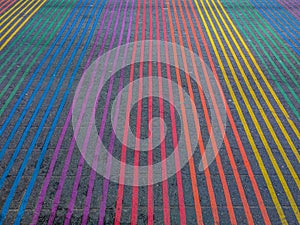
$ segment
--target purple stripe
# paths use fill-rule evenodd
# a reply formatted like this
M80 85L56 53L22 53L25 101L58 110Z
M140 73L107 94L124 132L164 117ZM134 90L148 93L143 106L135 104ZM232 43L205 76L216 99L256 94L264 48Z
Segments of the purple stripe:
M114 145L115 137L116 137L114 132L112 132L110 140L109 151L106 167L106 175L104 181L103 187L102 196L100 207L99 221L98 224L100 225L104 224L104 219L106 207L108 193L109 183L109 179L105 179L110 176L112 160L112 154ZM117 125L119 112L121 97L121 95L118 95L115 112L113 126L114 130L116 129ZM126 44L129 43L130 39L132 23L133 15L133 10L134 0L133 0L132 5L132 7L130 13L130 21L126 42ZM124 78L124 70L122 70L121 73L119 87L118 93L122 90ZM127 50L128 50L127 46L126 46L123 63L123 68L125 65L125 59L127 55ZM112 84L110 87L109 93L110 91L109 97L106 99L110 99ZM124 23L121 28L124 29ZM115 65L117 61L118 60L115 60Z
M68 115L56 147L46 176L39 198L35 211L32 222L32 224L37 224L38 220L46 194L49 185L54 169L61 147L63 141L72 116L72 108L71 108ZM84 69L84 71L88 68L90 64L98 42L101 36L101 35L106 18L107 14L110 10L109 11L109 7L106 7L106 8L100 28L97 35L96 40L89 57L86 65ZM64 173L64 170L68 168L68 166L67 166L70 162L73 150L75 143L75 139L74 136L71 142L66 160L64 169L62 173ZM81 79L79 84L78 86L82 86L83 79ZM74 97L77 101L79 95L75 93L75 97ZM104 48L104 43L106 42L106 38L103 42L102 51ZM111 4L109 2L108 6ZM60 188L61 184L60 186L57 188Z
M299 6L299 3L293 1L293 3L288 2L284 0L277 0L283 7L293 15L296 19L300 20L300 13L298 9L292 8L295 6ZM294 9L296 10L293 10Z
M77 192L80 181L82 170L84 163L84 157L86 153L89 142L90 132L87 132L87 135L85 139L83 148L82 149L82 153L78 167L75 180L73 187L72 195L68 208L68 212L66 216L65 223L63 224L69 224L72 215L76 200ZM81 114L83 115L84 114L87 102L94 84L94 80L97 73L96 73L98 66L97 62L93 72L92 79L90 82L90 85L87 92L85 96L85 99L81 109ZM119 24L120 15L121 13L122 3L121 1L118 11L116 21L114 28L114 32L111 41L109 49L113 48L114 41L116 37L118 24ZM88 129L93 127L94 121L90 121ZM82 117L80 117L77 123L78 124L80 128L80 125L82 121ZM109 58L107 58L105 64L104 68L107 68L107 63L108 65ZM113 11L114 10L117 4L116 0L113 7ZM111 17L112 20L114 14L112 12ZM103 134L104 130L103 128L103 131L101 130ZM110 24L107 26L110 27ZM105 74L105 71L102 73ZM103 82L103 78L101 81ZM101 55L100 53L99 56Z
M91 172L88 191L86 199L83 217L82 224L86 224L87 222L88 216L94 184L95 179L96 175L96 171L92 170ZM114 80L113 76L110 80L110 84L103 115L102 122L101 120L100 136L102 139L107 118L108 109ZM108 190L108 185L106 178L103 184L107 183L107 189L103 188L102 199L102 201L100 209L99 224L102 224L104 218L106 206L106 202ZM124 15L118 46L122 44L124 30L125 28L126 15L128 7L129 0L127 0ZM98 141L96 148L94 159L92 166L92 168L97 168L98 159L99 155L100 147ZM128 43L130 39L132 21L133 13L134 0L133 0L132 7L130 13L130 21L126 43ZM119 91L123 88L123 82L124 72L122 69L122 73L120 79L119 87ZM116 66L117 60L119 53L119 49L117 49L117 54L113 66ZM109 150L111 153L114 141L111 140ZM120 105L120 95L118 98L117 104ZM127 56L127 48L124 55ZM109 174L106 174L106 177L109 177ZM125 56L124 59L123 66L125 62ZM117 107L116 113L119 111ZM90 133L92 130L87 131ZM117 115L114 119L116 120ZM97 96L100 94L99 92ZM90 119L93 120L93 118Z
M60 200L64 183L66 178L72 155L73 150L76 142L76 138L78 134L80 127L80 123L84 113L82 110L77 123L74 132L74 136L73 136L71 145L69 149L69 153L67 157L67 159L65 163L58 188L52 207L51 214L48 223L49 225L53 223L56 213ZM78 168L80 168L76 175L74 187L75 186L80 183L79 182L82 170L83 164L84 166L84 161L83 157L81 157L78 164ZM108 36L108 32L107 31L103 42L101 48L100 53L102 54L106 40ZM110 19L108 24L107 27L109 27L112 21L113 16L113 12L110 16ZM86 106L87 99L86 98L82 107L83 108L87 107ZM75 101L76 101L78 97L77 92L75 95ZM75 192L72 192L72 197L74 197ZM107 11L109 9L110 3L107 7ZM81 88L82 83L81 84L77 86ZM73 104L70 110L71 112L72 110ZM116 2L115 1L114 8L116 4ZM79 179L77 179L78 177L79 175ZM84 152L81 153L84 154Z

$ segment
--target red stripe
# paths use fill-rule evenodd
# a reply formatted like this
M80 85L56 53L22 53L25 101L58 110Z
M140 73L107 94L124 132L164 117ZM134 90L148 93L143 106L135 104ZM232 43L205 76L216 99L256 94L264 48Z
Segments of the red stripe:
M152 172L153 157L152 144L152 140L151 131L149 128L148 137L148 185L148 224L153 224L154 222L154 206L153 189L152 182L153 177ZM148 119L149 123L152 118L152 101L153 103L152 94L152 78L151 80L152 74L152 61L151 63L152 57L152 45L150 41L148 71L149 78L148 95L149 93L148 112ZM149 1L149 18L150 23L149 38L151 41L153 38L153 30L152 5L152 1Z
M181 224L186 224L186 214L185 210L184 197L182 185L182 177L180 169L180 159L179 155L178 150L176 147L174 151L176 169L178 172L177 171L176 176L178 191L178 198L179 206L180 220ZM174 146L178 146L177 134L176 121L175 115L174 108L172 104L170 104L170 111L172 126L172 131L173 139L172 137L173 145ZM170 67L168 63L167 64L167 76L169 84L169 91L170 99L171 103L174 102L173 98L173 94L171 80L172 80L170 71ZM162 18L163 22L164 36L164 41L168 41L167 34L166 24L166 20L164 12L164 5L162 0L161 0ZM169 57L167 48L165 48L166 52L165 51L167 60ZM171 33L174 33L174 29L171 28ZM168 7L169 9L169 5L167 3ZM177 68L177 73L179 72ZM175 52L175 56L177 56L176 54Z
M124 133L122 143L121 159L120 172L119 185L118 190L118 194L116 208L115 223L116 225L120 224L122 212L122 205L124 193L125 170L126 166L126 153L127 147L126 147L128 136L128 121L125 121ZM138 1L138 7L136 17L135 35L134 40L135 42L138 41L139 22L140 12L140 1ZM133 85L129 84L128 97L128 102L126 112L126 119L129 118L130 110L130 103L132 99L132 86ZM132 62L130 69L130 84L133 80L134 76L134 65ZM132 58L133 63L136 55L136 44L134 44L134 46Z
M213 132L210 132L210 137L212 141L212 145L216 159L217 166L219 171L220 177L224 192L226 202L229 214L230 220L232 224L237 224L235 215L232 203L228 186L224 172L220 158L218 154L218 149ZM206 106L205 101L203 102L202 102L206 121L207 123L208 130L211 130L212 126L211 125L208 111ZM178 16L175 16L176 23L177 25L180 43L183 47L184 46L180 25L178 18ZM190 96L190 97L194 102L194 96L189 76L187 74L186 78L188 85L189 92ZM197 113L193 108L194 120L196 124L196 127L198 127L199 122L197 117ZM182 55L185 69L187 70L188 69L186 63L186 57L184 52L182 52L183 54ZM177 15L176 7L174 1L175 0L172 0L174 7L175 5L174 10ZM205 100L203 95L201 101ZM201 91L200 89L200 93L202 93Z
M229 120L234 133L235 138L239 147L239 149L243 159L245 167L248 173L251 182L262 213L264 220L267 225L271 223L265 206L259 189L256 181L250 164L245 151L244 147L242 143L239 135L234 121L228 105L225 99L224 102L227 114ZM193 5L191 2L191 8L196 19L196 23L202 40L209 59L210 64L215 78L219 84L219 80L216 71L206 40L195 10ZM193 21L190 17L189 11L187 10L193 33L194 37L196 41L196 44L199 54L201 54L200 45L199 47L198 38L194 29ZM229 156L233 161L233 156L229 145L227 137L225 135L224 141L226 144L227 151L229 151ZM253 222L250 217L250 209L247 209L246 216L248 213L248 218L249 222ZM217 85L222 96L224 96L221 86ZM243 205L247 201L246 196L243 196ZM184 2L186 9L188 9L185 2ZM244 188L241 186L238 188L243 192L240 188ZM235 169L232 170L236 173Z
M162 186L163 204L164 220L164 224L170 224L170 212L169 205L168 186L167 175L166 154L166 147L164 133L165 133L164 129L164 125L163 124L160 128L161 132L160 131L161 149L162 171ZM163 96L163 92L161 80L159 80L159 97L160 95L159 101L160 117L163 121L164 119L164 111ZM158 0L155 1L156 21L156 29L157 39L160 40L160 28L158 8ZM158 77L162 77L161 65L160 60L160 53L161 55L160 45L157 45L158 59L157 69L158 71ZM165 51L167 55L168 54L167 49Z
M1 14L13 4L17 1L15 0L11 2L7 5L7 6L0 11L0 15ZM6 4L5 2L5 4L0 7L2 7Z

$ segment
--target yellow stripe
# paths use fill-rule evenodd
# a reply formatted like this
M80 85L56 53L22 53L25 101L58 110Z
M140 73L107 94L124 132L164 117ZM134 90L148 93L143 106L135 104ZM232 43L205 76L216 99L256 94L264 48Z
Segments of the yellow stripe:
M24 16L20 16L22 12L26 10L31 4L29 4L21 10L16 16L15 14L15 17L8 22L0 31L1 34L9 25L15 23L13 24L17 24L23 17ZM27 14L35 5L39 3L40 0L38 1L36 1L34 5L28 10L27 11L25 14ZM17 19L18 18L20 19L16 22L13 21ZM3 24L2 22L1 26ZM7 17L6 19L8 19Z
M268 106L277 123L285 137L297 159L300 164L300 155L297 149L290 138L286 130L281 121L278 117L275 110L269 101L269 100L259 82L252 69L240 48L236 40L231 31L228 27L217 7L213 1L212 1L220 17L228 31L243 59L260 92ZM289 123L291 127L295 133L297 137L300 137L299 131L291 119L290 119L288 114L281 103L278 97L272 88L257 62L242 38L237 29L234 25L232 21L223 7L219 0L217 0L225 15L243 45L254 64L273 97L276 102ZM279 144L284 152L282 147L277 138L275 139L273 135L273 137L277 145ZM269 128L273 130L268 120L268 123L266 122ZM298 188L300 187L298 184Z
M279 149L299 189L300 188L300 184L298 176L287 157L284 151L267 118L257 98L256 97L254 92L245 74L243 69L240 64L225 34L223 29L215 15L215 14L211 7L209 2L207 1L209 7L213 15L230 50L240 70L252 96L258 108L262 110L261 113L275 141L279 145ZM279 177L283 187L298 221L300 222L300 217L299 210L296 204L288 186L282 174L280 169L275 160L272 154L270 154L273 165ZM215 4L214 4L216 9L229 33L240 53L244 61L254 80L257 79L254 74L244 55L235 39ZM261 132L259 124L257 120L255 125L257 128L264 143L265 147L269 148L269 152L272 153L272 152L264 136L262 130ZM246 97L243 92L242 96L246 104L247 108L251 108ZM237 83L239 83L237 77L235 77ZM256 121L255 115L252 119ZM257 63L256 66L259 67ZM247 53L251 54L250 52Z
M254 92L238 60L222 28L211 7L209 2L207 1L209 7L219 27L230 50L234 57L246 83L252 96L256 103L258 107L262 109L261 105L256 97ZM271 158L272 162L278 175L281 179L280 180L286 193L295 214L300 223L300 219L299 210L289 189L279 167L276 162L275 160L273 164L273 161L276 158ZM296 173L290 163L276 135L273 133L272 135L275 140L278 145L279 143L279 150L281 147L281 153L291 173L294 178L298 188L300 187L299 183L299 179ZM238 49L249 70L252 74L253 79L255 79L256 78L253 72L244 55L235 39L232 34L227 25L223 20L223 22L229 32L230 35ZM261 112L264 118L266 123L269 122L267 119L266 115L264 115L264 111ZM217 7L215 6L217 11L219 14L221 19L223 19L223 18L219 11ZM264 145L269 148L268 144L266 140L264 140ZM268 128L274 132L271 125L269 124ZM250 106L247 101L246 106L251 109ZM262 138L265 139L264 135L263 134L261 130L261 132ZM246 96L243 96L244 101L247 100ZM257 123L256 127L259 127L259 124ZM271 149L269 149L271 154L272 153ZM237 81L238 83L238 80L236 76ZM257 63L256 66L258 66L259 67Z
M23 5L20 5L17 9L17 7L19 3L15 5L8 11L0 17L1 22L0 25L1 26L12 16L22 7L30 0L26 0L26 1L21 4ZM11 13L10 13L13 9L15 11ZM25 9L29 6L27 6L23 9ZM9 15L6 17L7 14L11 14ZM3 20L1 19L6 18ZM20 11L19 15L21 13Z
M300 184L298 176L290 162L284 150L267 117L254 91L251 86L247 77L239 62L237 62L237 63L240 70L251 95L255 102L269 130L285 162L295 181L299 189L300 189ZM257 83L257 79L254 74L251 67L248 62L240 47L236 41L230 30L214 2L215 1L212 1L222 21L229 33L235 44L245 63L248 69L256 83ZM220 29L223 36L224 36L225 40L228 45L231 52L234 56L234 58L238 61L234 51L231 46L222 27L216 17L215 14L212 9L209 2L208 1L208 5ZM269 107L271 111L274 111L273 107L271 106L270 102L266 102ZM262 89L258 82L258 84L257 84L262 94L265 94ZM290 145L295 148L295 152L297 150L293 143L291 141ZM258 130L261 134L262 132L260 126L259 126ZM287 137L288 135L285 130L281 132L286 133ZM280 123L282 122L279 119ZM267 97L266 98L268 101Z
M221 69L225 79L227 85L231 95L233 99L236 103L235 105L238 113L244 126L245 131L251 145L256 158L265 180L271 196L276 208L281 220L283 224L287 224L284 213L277 198L276 193L273 186L269 176L263 162L258 150L256 147L255 143L245 119L242 112L230 83L219 54L217 49L214 43L213 39L206 22L204 18L198 3L196 0L194 0L200 15L205 27L215 53L219 64L221 65ZM221 47L229 66L232 73L236 76L235 72L231 63L228 57L220 39L217 34L216 37ZM208 15L208 18L213 29L215 34L217 33L215 28L211 20ZM250 108L250 114L253 119L254 116L253 111ZM238 82L238 88L243 94L242 88ZM268 152L272 154L269 148L267 148ZM204 6L207 16L208 14ZM256 124L258 122L255 120Z
M18 27L0 47L0 52L7 44L15 35L27 22L43 5L46 1L47 0L43 0L43 2L37 7L35 9L19 26ZM6 37L8 33L13 29L22 18L20 18L17 22L17 23L15 23L13 27L12 27L0 38L0 42L4 39L5 35ZM29 11L37 4L41 2L37 2L34 6L31 7Z

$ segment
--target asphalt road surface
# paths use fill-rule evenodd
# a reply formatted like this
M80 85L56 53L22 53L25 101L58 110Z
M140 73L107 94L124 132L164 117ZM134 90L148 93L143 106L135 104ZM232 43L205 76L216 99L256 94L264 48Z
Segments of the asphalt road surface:
M157 0L0 0L0 211L0 224L230 224L300 224L300 184L300 2L295 0Z

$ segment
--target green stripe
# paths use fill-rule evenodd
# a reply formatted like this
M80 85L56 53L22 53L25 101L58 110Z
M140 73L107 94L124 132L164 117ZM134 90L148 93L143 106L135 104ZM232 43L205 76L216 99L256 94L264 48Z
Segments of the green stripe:
M35 62L43 52L43 51L52 40L54 36L55 36L57 31L73 6L76 2L75 1L71 1L72 3L71 7L68 7L67 12L57 13L57 17L51 23L48 30L50 30L52 26L56 23L56 19L60 17L60 19L57 24L57 25L51 33L51 37L47 39L45 45L41 48L23 74L16 86L5 103L2 107L0 111L0 116L1 116L14 96L17 91L28 73ZM11 80L14 80L21 69L21 68L28 59L30 56L30 54L28 54L22 65L15 72ZM38 47L41 41L45 38L46 34L46 31L43 36L33 49L34 52ZM2 97L5 92L0 93L0 98ZM4 88L8 89L8 85ZM48 18L50 19L50 15ZM59 16L64 15L61 17Z
M35 41L39 34L39 33L34 31L36 30L36 28L42 23L41 19L38 23L36 20L32 19L26 25L19 34L16 39L14 39L10 44L8 49L7 47L5 53L1 54L0 59L1 61L7 54L9 55L5 60L0 66L0 70L8 63L15 54L18 54L18 58L14 59L12 64L8 70L6 70L7 74L4 76L0 78L0 83L2 83L13 66L15 66L20 57L22 57L27 50L31 47L30 45L23 49L21 53L17 52L18 49L30 38L32 33L35 32L35 34L35 36L30 40L33 42ZM44 29L44 28L47 24L51 18L56 12L57 11L57 7L53 10L51 8L46 6L48 5L44 5L38 12L36 15L41 15L44 19L44 15L48 13L48 12L52 10L52 12L47 18L47 19L41 26L40 30ZM15 48L16 43L21 39L22 38L23 38L22 42L19 48ZM57 4L57 2L61 2L56 6L60 6L61 5L63 1L60 1L56 0L55 4ZM30 31L24 38L23 36L28 29L30 29ZM48 28L44 33L48 32L50 28ZM45 12L43 12L47 9L49 9ZM53 4L55 3L51 3L51 5ZM14 51L13 53L11 52Z
M287 53L289 53L289 54L294 61L297 62L297 65L300 66L299 59L297 58L299 57L294 55L294 51L286 47L286 43L282 41L281 37L278 36L276 32L272 29L272 26L268 24L265 20L257 11L258 10L253 9L253 5L248 1L242 4L247 8L247 10L250 15L254 20L255 21L261 21L261 22L268 30L267 32L264 27L263 28L261 24L258 24L261 29L261 30L271 41L277 49L280 52L287 62L289 62L290 68L291 66L298 76L300 76L299 71L295 66L294 64L290 62L290 61L281 49L284 48ZM269 31L275 39L279 42L280 46L280 49L278 46L270 36L268 32ZM253 12L258 18L259 19L254 18ZM251 13L248 11L252 9ZM245 6L247 5L248 7Z
M300 116L299 113L293 104L276 78L270 70L266 63L264 59L261 55L251 40L250 43L252 47L269 73L285 99L298 119L300 120ZM256 35L255 35L251 32L248 33L252 33L252 36L261 49L264 53L264 54L272 64L277 72L288 88L291 92L291 93L297 101L299 104L300 102L299 96L294 92L294 91L287 81L285 77L281 72L270 56L266 51L264 46L261 44L261 40L258 39ZM233 12L234 7L231 2L231 4L232 8L228 6L228 10L232 16L234 20L246 38L250 39L243 27L243 26L245 26L247 30L251 31L254 29L252 29L246 24L248 23L243 23L242 27L241 25ZM262 36L260 32L258 32L256 26L251 23L249 18L245 12L247 10L243 10L243 14L245 17L245 19L249 21L256 32L276 57L278 57L278 55L273 50L267 42ZM283 64L281 65L285 68L286 72L290 74L290 71ZM294 80L296 83L299 88L299 84ZM285 55L281 52L283 51L279 50L281 54ZM261 28L261 24L257 24L260 26ZM293 76L292 77L295 79Z

